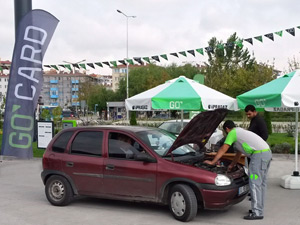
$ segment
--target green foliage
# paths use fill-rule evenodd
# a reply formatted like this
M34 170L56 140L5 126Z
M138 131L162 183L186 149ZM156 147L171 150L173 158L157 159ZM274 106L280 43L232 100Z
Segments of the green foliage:
M292 152L292 145L286 142L283 143L274 145L271 149L273 154L274 153L288 154Z
M264 117L267 127L269 136L271 133L272 135L272 125L271 121L272 123L271 118L271 113L267 111L264 112Z
M49 121L51 120L51 115L49 110L47 109L43 109L41 115L40 113L40 117L42 120Z
M59 106L57 107L52 110L53 119L54 125L55 123L56 128L61 124L62 108Z
M130 125L137 125L136 114L136 112L134 111L129 112L131 113L130 116Z
M265 83L273 79L273 69L266 65L262 64L257 64L255 58L251 56L248 50L244 50L242 46L237 44L229 44L232 43L236 43L242 41L234 34L230 36L225 45L222 41L218 41L215 37L208 42L211 49L212 50L207 52L209 58L207 63L205 63L205 67L201 68L201 73L205 75L205 85L231 96L234 97Z

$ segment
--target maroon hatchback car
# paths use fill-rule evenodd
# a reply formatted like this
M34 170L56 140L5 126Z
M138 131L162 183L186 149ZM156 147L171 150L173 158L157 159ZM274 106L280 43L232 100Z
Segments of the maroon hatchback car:
M48 146L43 157L43 166L42 179L45 185L45 191L47 198L51 204L59 206L67 205L76 196L92 196L96 197L132 201L152 202L169 205L170 211L177 220L184 221L192 220L196 215L199 206L208 209L221 209L241 201L248 195L248 178L242 165L237 165L229 174L226 170L231 161L221 160L216 167L202 163L207 158L204 152L196 151L187 144L177 147L170 152L170 148L176 139L171 133L155 128L128 126L101 126L99 127L82 127L66 129L55 136ZM211 133L216 129L212 126Z

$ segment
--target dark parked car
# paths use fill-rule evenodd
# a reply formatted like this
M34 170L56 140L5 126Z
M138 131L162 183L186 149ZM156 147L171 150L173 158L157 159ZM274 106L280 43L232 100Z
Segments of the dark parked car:
M57 206L63 206L69 204L74 197L79 195L122 200L150 202L169 205L171 213L177 220L184 221L192 220L196 215L199 206L209 209L220 209L239 202L247 196L248 190L248 177L241 165L237 165L231 172L227 172L227 167L231 161L221 160L217 166L210 166L202 162L207 158L204 153L197 152L188 145L184 145L175 149L170 155L169 149L176 137L168 132L155 128L123 126L103 126L99 127L81 127L66 129L55 136L48 146L43 157L43 166L42 179L45 185L45 194L50 203Z

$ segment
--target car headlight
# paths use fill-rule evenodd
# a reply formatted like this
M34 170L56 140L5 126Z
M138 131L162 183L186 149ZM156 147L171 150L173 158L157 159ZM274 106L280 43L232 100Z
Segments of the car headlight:
M231 180L226 176L224 175L218 174L216 178L215 179L215 184L218 186L226 186L231 184Z

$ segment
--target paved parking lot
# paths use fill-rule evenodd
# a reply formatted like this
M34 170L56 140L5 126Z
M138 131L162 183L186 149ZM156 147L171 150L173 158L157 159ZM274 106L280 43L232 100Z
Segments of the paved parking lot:
M7 225L84 225L102 224L117 225L136 225L183 224L174 219L169 212L167 207L148 204L132 203L108 200L85 198L78 199L66 207L56 207L49 204L44 193L44 186L41 180L40 174L42 170L41 159L35 159L27 161L2 159L0 163L0 225ZM288 174L292 174L295 162L293 156L274 156L269 173L268 188L265 210L265 216L264 220L258 221L246 221L242 219L250 207L250 202L246 200L224 211L217 211L199 210L195 219L187 224L226 224L230 225L243 224L263 224L294 225L299 224L300 218L300 190L292 190L281 188L279 184L281 176Z

